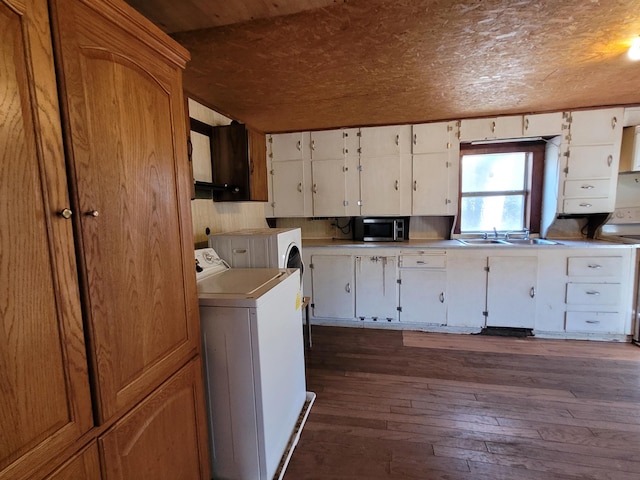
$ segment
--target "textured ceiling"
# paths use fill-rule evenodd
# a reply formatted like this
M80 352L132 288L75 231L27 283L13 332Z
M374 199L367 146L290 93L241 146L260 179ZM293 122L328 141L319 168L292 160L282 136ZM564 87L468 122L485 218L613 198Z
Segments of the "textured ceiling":
M640 103L640 62L630 62L625 55L631 40L640 34L640 2L636 0L393 0L349 0L290 15L173 34L193 55L184 76L185 91L204 103L263 132L277 132L355 126L408 123L515 113L555 111L585 107Z

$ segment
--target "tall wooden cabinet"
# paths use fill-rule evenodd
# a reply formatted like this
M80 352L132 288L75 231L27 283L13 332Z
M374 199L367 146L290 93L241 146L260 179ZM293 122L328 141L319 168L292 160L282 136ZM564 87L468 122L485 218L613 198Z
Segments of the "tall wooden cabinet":
M0 307L4 328L0 330L0 479L68 478L67 472L85 471L87 478L94 478L97 445L102 478L208 479L207 443L190 209L190 173L188 169L181 75L189 54L120 0L0 0L2 93L0 97L0 196L0 245Z

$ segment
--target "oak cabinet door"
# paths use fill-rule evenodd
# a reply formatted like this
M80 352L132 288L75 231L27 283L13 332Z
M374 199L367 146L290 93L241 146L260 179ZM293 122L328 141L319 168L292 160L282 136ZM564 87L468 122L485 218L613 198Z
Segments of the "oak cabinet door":
M90 0L56 0L51 2L58 66L64 80L61 90L61 103L67 125L68 161L71 172L80 268L84 289L85 310L98 420L102 423L129 408L159 385L198 350L199 340L190 211L191 176L187 160L181 75L188 53L169 41L165 44L141 31L136 18L125 15L105 2Z
M207 436L205 412L199 406L204 395L201 369L199 360L189 363L119 421L105 434L98 440L104 462L103 470L105 480L151 479L156 480L189 480L209 478L209 466L207 458Z
M76 266L72 225L70 221L56 214L69 206L60 121L46 0L18 1L0 0L0 192L0 355L0 480L34 478L33 472L55 458L93 425Z
M74 456L61 467L52 474L45 479L47 480L101 480L100 463L97 442L93 441L90 445Z

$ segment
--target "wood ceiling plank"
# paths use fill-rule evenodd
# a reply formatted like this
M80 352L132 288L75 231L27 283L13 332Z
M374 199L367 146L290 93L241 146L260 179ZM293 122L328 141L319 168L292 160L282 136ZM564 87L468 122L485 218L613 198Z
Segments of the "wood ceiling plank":
M614 2L499 0L351 0L325 8L287 16L174 35L193 55L184 77L186 91L208 105L259 130L277 132L368 125L406 123L506 114L552 111L597 106L640 103L640 64L627 61L625 53L630 41L640 33L640 11L636 0L618 0Z

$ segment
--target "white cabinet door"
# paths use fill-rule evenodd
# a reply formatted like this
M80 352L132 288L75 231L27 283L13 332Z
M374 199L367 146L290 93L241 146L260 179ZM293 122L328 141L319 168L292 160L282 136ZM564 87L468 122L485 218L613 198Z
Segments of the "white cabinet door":
M272 134L269 139L270 150L269 155L275 161L297 160L305 158L309 158L310 154L309 149L309 132L294 132L296 133L278 134Z
M476 119L466 119L461 121L460 128L460 141L467 141L506 138L515 138L523 136L523 116L507 116L505 117L499 117Z
M456 128L456 122L435 122L437 123L418 124L412 126L412 153L416 154L444 152L450 149L450 144L454 138L454 131Z
M447 326L482 328L485 322L484 312L486 303L486 287L487 273L485 269L487 265L486 251L477 249L472 250L453 249L447 252L447 289L448 299Z
M361 169L360 173L361 215L393 215L401 213L401 187L409 188L401 183L401 165L397 156L387 156L385 157L361 157L360 162Z
M491 326L525 328L534 328L535 323L536 305L537 271L537 257L501 257L493 256L488 258L489 269L487 287L487 309L488 313L486 325Z
M617 175L617 164L613 160L620 154L615 152L613 143L612 144L596 145L591 146L581 145L570 146L567 168L567 178L608 178Z
M310 215L311 211L311 192L305 181L305 160L296 160L294 161L286 161L272 162L271 176L272 178L272 203L274 216L279 217L290 217Z
M454 215L457 211L457 171L450 160L449 152L413 155L412 215Z
M311 158L314 160L325 159L336 159L343 158L345 154L345 132L341 129L337 130L332 130L311 132L310 137Z
M555 112L553 113L526 115L524 116L523 125L523 135L527 137L536 136L552 136L561 135L563 131L563 112Z
M620 144L622 132L624 108L612 108L610 109L602 109L571 112L570 116L571 120L570 125L570 145Z
M447 275L445 269L433 269L409 268L400 270L400 277L401 281L400 288L400 321L404 323L421 323L443 325L447 323L446 287Z
M311 162L312 166L312 180L313 212L314 216L344 216L348 215L346 209L347 194L346 193L346 175L347 171L344 159L335 159L333 160L314 160Z
M411 125L399 125L397 126L369 127L360 129L360 155L370 157L396 155L403 153L411 153Z
M397 320L398 295L397 272L397 256L377 256L355 256L356 294L356 317L366 320L385 322Z
M311 255L311 273L313 316L320 318L354 319L354 266L353 257L349 255Z

